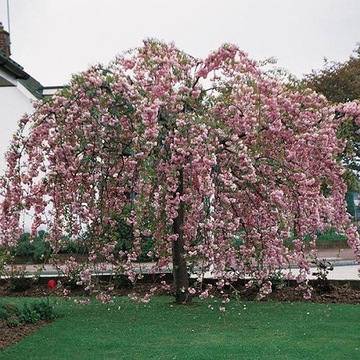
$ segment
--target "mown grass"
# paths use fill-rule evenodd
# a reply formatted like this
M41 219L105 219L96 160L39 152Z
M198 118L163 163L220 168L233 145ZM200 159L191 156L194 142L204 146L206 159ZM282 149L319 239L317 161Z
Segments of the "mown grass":
M146 304L131 303L127 298L117 298L110 306L94 303L89 306L80 306L60 299L56 309L61 316L53 323L1 352L0 359L7 360L27 360L102 359L106 360L117 359L135 360L148 359L315 359L360 359L360 306L336 304L258 302L241 302L233 301L226 305L226 313L220 312L221 300L196 300L194 305L185 307L172 305L170 297L159 297ZM11 301L24 301L21 299L11 299Z

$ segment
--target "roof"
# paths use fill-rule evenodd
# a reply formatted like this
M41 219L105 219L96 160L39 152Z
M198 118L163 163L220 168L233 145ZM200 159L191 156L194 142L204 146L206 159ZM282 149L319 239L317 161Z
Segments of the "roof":
M0 67L5 71L10 74L14 77L31 93L37 98L41 98L43 95L43 91L44 87L35 79L25 72L22 66L21 66L10 58L5 55L3 51L0 50Z

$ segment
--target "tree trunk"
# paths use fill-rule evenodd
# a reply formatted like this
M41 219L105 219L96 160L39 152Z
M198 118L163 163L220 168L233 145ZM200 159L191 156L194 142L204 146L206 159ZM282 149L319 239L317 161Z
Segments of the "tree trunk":
M173 230L174 234L178 235L177 241L173 241L172 247L173 267L173 272L175 292L175 302L178 304L183 304L191 302L191 297L188 290L189 286L189 278L187 273L187 269L186 262L184 258L184 244L183 229L182 229L184 221L184 206L183 201L180 200L178 212L178 216L174 219ZM179 173L179 182L177 191L181 197L183 194L183 169L181 169Z

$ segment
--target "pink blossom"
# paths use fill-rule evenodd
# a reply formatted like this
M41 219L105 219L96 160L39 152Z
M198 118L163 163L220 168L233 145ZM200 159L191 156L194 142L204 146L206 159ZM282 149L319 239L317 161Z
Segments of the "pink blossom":
M103 293L101 293L96 296L96 299L100 300L103 304L108 304L113 302L112 298L111 300L111 295Z
M310 246L315 248L315 233L331 227L346 235L349 245L360 260L360 238L346 211L344 167L337 160L347 144L337 137L337 129L342 122L352 118L360 125L359 101L331 106L324 97L304 89L295 90L278 80L263 73L256 61L234 45L224 45L203 59L196 59L182 52L173 45L146 40L143 46L117 58L107 66L97 65L73 77L69 85L50 99L36 102L34 115L22 117L6 156L7 169L0 181L0 244L6 248L15 246L22 232L21 221L25 212L32 215L31 231L35 235L40 227L47 228L47 238L54 255L54 266L68 280L76 282L105 302L109 301L108 294L98 293L91 274L110 269L117 275L126 276L135 284L143 276L140 262L144 249L154 261L150 273L164 273L172 271L175 245L179 244L185 272L194 271L200 281L208 271L217 279L216 287L220 289L239 279L251 277L248 287L257 285L261 299L271 292L271 276L290 263L299 266L298 284L306 284L310 266L305 250L304 236L313 236ZM85 262L70 258L62 266L56 259L64 244L64 238L83 243L89 254ZM185 295L194 293L195 288L186 283L181 285ZM210 287L200 292L200 299L209 297ZM162 288L171 291L171 285L162 282ZM291 247L287 248L285 240L293 238ZM343 117L335 116L337 110ZM133 300L141 301L135 294Z
M196 293L196 289L192 288L190 288L189 287L188 292L193 295Z
M90 301L91 303L90 299L75 299L74 302L75 304L87 306L88 305L90 305Z

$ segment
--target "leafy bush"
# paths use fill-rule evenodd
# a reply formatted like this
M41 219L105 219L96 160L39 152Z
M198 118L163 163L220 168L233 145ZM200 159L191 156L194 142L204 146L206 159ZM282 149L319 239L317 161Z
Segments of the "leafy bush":
M325 232L318 234L317 243L318 246L326 246L330 247L340 245L346 245L347 238L346 235L340 233L335 229L330 228L325 231Z
M9 308L8 310L9 305L2 301L0 301L0 319L2 320L6 320L8 318L9 314Z
M328 276L329 272L333 270L334 268L332 264L328 261L326 261L326 259L321 260L317 259L312 262L316 267L317 271L312 273L313 276L316 276L317 280L316 282L318 287L322 289L322 290L326 292L330 292L331 288L331 286L327 276Z
M36 310L34 309L32 305L30 305L27 303L25 303L20 311L19 316L20 321L24 323L31 323L33 324L40 320L40 317Z
M23 233L19 238L17 246L10 249L10 255L19 258L26 259L36 264L43 263L49 258L52 253L51 245L46 241L47 233L41 229L34 238L30 233ZM133 230L132 226L127 224L123 218L120 218L115 220L117 221L117 226L111 229L111 235L117 243L114 252L115 257L120 250L126 251L130 251L132 247L133 238ZM61 240L61 248L59 252L61 254L88 254L89 241L86 233L77 241L70 240L65 237ZM139 257L140 261L149 261L148 252L154 250L154 242L152 238L143 236L141 244L141 253ZM14 280L16 283L18 280Z
M21 292L26 290L30 288L32 284L32 280L31 278L27 278L23 276L17 277L15 276L8 279L8 289L13 292Z
M281 272L281 270L278 271L274 273L275 274L270 275L269 279L271 282L272 286L272 290L274 291L278 289L281 289L285 284L285 282L283 276Z
M32 237L30 233L25 233L20 236L18 241L18 245L11 250L11 255L24 258L31 259L35 263L43 263L50 255L52 251L50 244L46 240L47 233L41 229L36 237Z
M6 276L7 284L8 289L13 292L21 292L26 290L30 288L33 283L33 278L26 277L26 271L25 267L21 267L21 268L14 266L13 266L3 274Z
M18 240L18 243L16 247L11 249L11 251L12 255L22 257L27 257L32 255L34 250L34 246L31 242L31 237L30 233L23 233Z
M19 317L20 313L20 308L16 305L11 303L7 303L3 302L4 303L0 303L0 312L2 315L2 319L6 320L7 326L12 327L17 326L21 324L21 321Z
M0 274L4 274L4 272L6 269L6 265L10 263L12 258L10 252L8 248L0 246Z
M55 314L54 303L51 303L49 299L45 300L42 300L30 303L25 302L22 306L2 301L0 303L0 319L6 320L7 324L12 327L17 326L23 323L35 323L40 320L43 320L49 322L54 320L56 316Z
M40 320L51 321L52 321L56 318L55 313L54 307L55 309L55 303L51 303L48 297L47 300L42 300L38 302L33 303L32 306L33 310L38 314Z
M133 229L132 225L127 224L126 220L122 218L118 218L120 219L116 219L117 225L114 234L113 234L117 242L114 252L116 255L120 250L125 251L129 251L132 249L132 245L134 237L133 233ZM139 261L149 261L151 260L147 255L149 251L154 252L154 241L151 237L143 236L140 244L141 250L141 254L139 254Z
M73 241L65 239L65 245L60 249L60 253L69 254L84 254L88 253L88 251L86 245L81 241Z
M318 231L316 234L317 236L316 243L317 247L330 248L332 247L345 246L347 245L347 239L346 235L339 233L336 229L330 228L328 229L327 229L323 232ZM295 238L291 237L289 238L284 240L284 245L290 248L294 247L293 246L292 241ZM304 243L306 244L310 243L311 239L311 235L305 235L305 238Z

